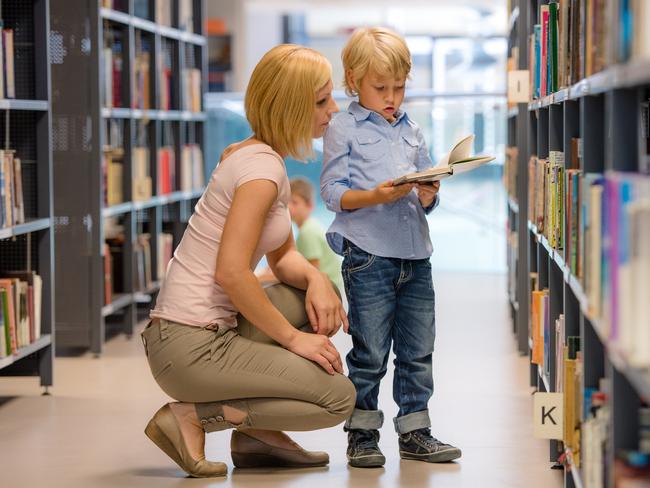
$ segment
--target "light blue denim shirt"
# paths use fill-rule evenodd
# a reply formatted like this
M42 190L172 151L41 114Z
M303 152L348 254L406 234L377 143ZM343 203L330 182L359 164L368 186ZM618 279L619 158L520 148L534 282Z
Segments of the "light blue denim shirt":
M339 113L332 121L324 136L323 155L323 167L321 175L321 195L328 209L336 213L335 219L326 234L328 242L335 252L342 255L344 248L342 239L346 238L365 251L378 256L406 259L424 259L433 254L426 214L435 208L439 201L438 196L429 207L424 209L420 203L415 189L403 198L393 203L382 204L354 210L342 210L341 205L342 195L349 190L371 190L381 183L415 171L419 171L431 167L432 163L421 130L404 112L397 112L395 121L390 123L379 114L366 109L357 102L352 102L346 111Z

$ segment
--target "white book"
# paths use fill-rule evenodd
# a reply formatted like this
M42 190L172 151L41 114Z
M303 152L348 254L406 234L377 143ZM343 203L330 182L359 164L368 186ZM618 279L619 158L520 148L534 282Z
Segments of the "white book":
M4 46L3 37L5 36L0 36L0 99L5 99L5 91L4 70ZM0 18L0 31L4 30L3 29L3 22Z
M630 272L628 288L632 299L621 304L621 309L625 309L623 319L621 332L624 339L623 344L628 354L628 359L631 367L646 368L650 367L650 303L647 292L650 287L650 237L650 202L641 200L630 204L630 225L633 231L629 237L630 253Z
M34 338L35 340L41 337L41 328L42 306L42 279L40 275L36 274L34 276L33 291L34 299L34 317L35 331Z
M429 183L447 178L454 174L467 172L485 164L496 158L489 156L470 156L475 135L472 134L465 137L455 144L449 153L435 166L429 169L422 171L408 174L393 180L393 186L409 183Z
M193 155L192 159L193 163L193 185L192 183L193 190L201 190L205 187L204 166L203 157L202 152L200 146L194 144L192 147Z
M5 82L6 98L16 98L15 89L14 55L14 33L13 29L3 29L3 43L5 78Z
M602 201L603 189L602 185L594 185L589 188L590 207L589 224L589 252L587 256L588 276L587 289L587 293L590 313L596 318L599 318L601 314L601 264L602 242L601 229Z
M192 190L192 165L193 167L192 158L192 149L191 145L187 144L183 146L181 156L181 191L188 192Z

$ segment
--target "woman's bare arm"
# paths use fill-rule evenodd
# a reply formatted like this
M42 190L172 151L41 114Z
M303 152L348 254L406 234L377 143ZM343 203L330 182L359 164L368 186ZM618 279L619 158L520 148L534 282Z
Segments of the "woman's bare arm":
M217 260L215 279L228 295L235 306L246 318L263 332L288 349L321 365L324 369L332 374L336 371L342 372L342 365L339 354L326 336L302 333L293 327L270 301L250 268L251 259L258 244L267 215L277 196L277 187L271 180L252 180L237 188L225 224Z
M276 277L281 281L297 288L307 290L306 301L306 310L312 327L315 332L329 336L334 335L339 329L342 323L347 333L348 327L347 315L328 277L303 257L297 250L292 236L290 235L286 242L279 248L267 254L267 260Z

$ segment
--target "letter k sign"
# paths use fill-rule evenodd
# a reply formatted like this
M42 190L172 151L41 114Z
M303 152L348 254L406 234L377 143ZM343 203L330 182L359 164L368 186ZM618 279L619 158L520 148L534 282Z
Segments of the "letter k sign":
M563 423L564 419L563 408L563 393L543 393L539 392L534 394L534 435L536 438L561 440L563 435Z
M554 406L548 411L546 411L546 406L542 404L542 424L545 425L547 421L549 421L553 423L553 425L557 425L557 422L553 419L552 414L556 407Z

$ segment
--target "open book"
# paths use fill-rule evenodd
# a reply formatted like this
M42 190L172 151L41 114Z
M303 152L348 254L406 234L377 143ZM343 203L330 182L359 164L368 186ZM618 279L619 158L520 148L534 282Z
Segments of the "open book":
M486 156L470 156L474 138L473 134L461 139L444 158L434 167L418 172L408 174L393 180L393 186L409 183L430 183L444 179L454 174L466 172L483 165L495 159L494 157Z

